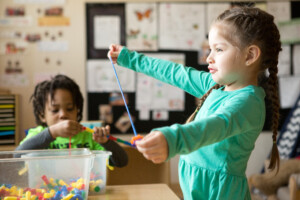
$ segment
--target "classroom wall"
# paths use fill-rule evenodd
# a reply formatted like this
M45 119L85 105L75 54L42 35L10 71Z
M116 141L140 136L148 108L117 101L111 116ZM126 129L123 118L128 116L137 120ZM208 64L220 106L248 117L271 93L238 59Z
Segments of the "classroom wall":
M28 44L26 51L26 53L18 55L0 55L1 74L3 74L3 70L9 60L13 61L19 61L24 75L27 79L28 83L22 86L16 86L12 85L5 87L13 93L20 94L20 133L22 133L21 137L24 137L24 130L35 126L35 119L34 119L32 106L29 102L30 97L33 92L37 79L45 78L52 74L61 73L68 75L77 82L85 99L86 99L85 78L85 60L86 56L85 37L85 17L84 0L77 0L73 1L67 1L64 12L64 15L70 18L70 25L62 27L39 27L35 25L28 27L0 27L0 31L20 30L32 33L41 33L44 40L46 31L51 36L55 36L57 40L66 41L68 44L68 51L62 52L39 52L36 43ZM30 4L26 4L26 12L32 16L34 23L38 15L37 10L46 7L46 5ZM14 5L12 0L0 0L0 16L4 16L4 8L7 6ZM85 103L83 116L86 117L86 105ZM59 30L63 33L63 37L58 37ZM61 61L60 65L55 64L57 61ZM44 62L48 57L49 63ZM0 42L6 41L3 38Z

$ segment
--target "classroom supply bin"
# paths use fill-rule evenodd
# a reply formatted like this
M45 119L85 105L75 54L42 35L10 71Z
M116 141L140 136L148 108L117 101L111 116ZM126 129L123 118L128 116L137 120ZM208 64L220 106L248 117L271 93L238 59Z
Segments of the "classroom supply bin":
M87 199L90 177L91 168L92 168L95 155L88 149L65 149L55 150L37 150L15 151L6 151L0 152L0 199L4 199L4 197L19 197L29 199L40 198L57 200L64 199L74 199L83 200Z
M94 163L91 172L90 176L89 195L95 195L102 194L105 192L106 186L106 182L107 168L106 166L108 162L109 157L112 153L108 151L93 150L92 152L95 156Z

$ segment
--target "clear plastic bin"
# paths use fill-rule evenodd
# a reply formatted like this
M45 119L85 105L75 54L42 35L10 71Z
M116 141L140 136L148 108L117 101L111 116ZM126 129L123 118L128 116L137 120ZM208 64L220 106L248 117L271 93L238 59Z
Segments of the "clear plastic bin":
M102 194L105 192L106 188L106 181L107 169L106 164L108 161L109 157L112 153L108 151L93 150L92 153L95 154L94 164L92 168L90 176L89 195L94 196L92 195L97 195Z
M89 149L61 149L59 150L37 150L15 151L4 151L0 152L0 199L7 197L23 197L33 199L41 197L48 199L59 200L63 198L76 199L80 200L87 199L90 174L95 156Z

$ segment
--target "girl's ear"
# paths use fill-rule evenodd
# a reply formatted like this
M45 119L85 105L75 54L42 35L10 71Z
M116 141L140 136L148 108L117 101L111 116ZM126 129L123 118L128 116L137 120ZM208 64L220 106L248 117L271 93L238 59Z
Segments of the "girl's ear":
M260 48L256 45L252 45L247 48L246 61L246 65L248 66L254 63L259 60L261 53L261 52Z

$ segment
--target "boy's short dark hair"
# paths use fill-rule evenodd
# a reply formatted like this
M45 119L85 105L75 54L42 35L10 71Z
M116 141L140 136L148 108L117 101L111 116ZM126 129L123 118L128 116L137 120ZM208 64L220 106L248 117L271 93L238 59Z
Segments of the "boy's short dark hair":
M73 101L76 106L78 110L77 119L78 122L80 122L82 118L83 102L83 97L80 91L80 89L78 85L70 78L64 75L59 74L54 77L51 78L51 80L46 80L36 85L34 92L30 99L32 101L34 112L36 122L38 125L47 126L47 124L41 121L40 117L44 117L45 106L48 99L48 95L50 94L52 100L54 98L54 94L55 90L59 89L63 89L67 90L71 92Z

